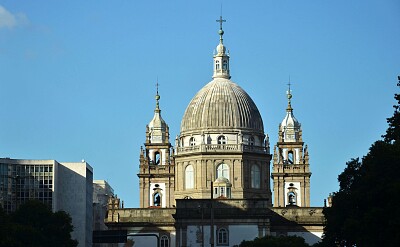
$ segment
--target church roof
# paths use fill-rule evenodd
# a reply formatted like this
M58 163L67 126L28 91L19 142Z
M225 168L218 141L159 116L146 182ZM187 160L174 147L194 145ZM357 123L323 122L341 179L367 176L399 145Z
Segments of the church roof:
M283 140L285 142L290 142L299 141L300 137L300 133L299 133L301 126L301 125L295 117L293 113L293 109L291 105L292 93L291 95L290 84L289 82L289 90L287 91L288 105L287 109L286 110L286 115L281 123L279 127L280 131L284 133Z
M227 129L233 129L249 131L260 133L264 133L262 118L257 107L249 95L238 85L230 80L225 78L215 78L201 89L194 97L189 104L184 114L181 124L181 134L188 131L205 131Z
M184 114L181 124L181 133L205 131L207 132L218 131L236 131L241 130L264 135L263 122L261 116L255 104L248 94L239 86L230 80L229 59L229 54L226 53L226 48L223 44L223 36L224 32L222 28L222 23L226 21L221 18L217 20L220 24L220 29L218 33L220 37L218 46L216 47L217 52L214 56L214 65L213 80L203 87L194 97L189 104Z
M160 96L158 92L158 81L157 83L157 93L155 97L156 101L156 107L154 111L155 113L153 118L148 125L150 129L156 128L155 129L165 130L166 128L166 124L162 117L161 116L161 111L159 107L159 104Z

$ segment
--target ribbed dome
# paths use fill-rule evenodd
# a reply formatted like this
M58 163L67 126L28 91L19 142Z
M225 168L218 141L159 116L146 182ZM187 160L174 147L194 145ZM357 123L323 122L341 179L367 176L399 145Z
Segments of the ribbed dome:
M230 80L223 78L216 78L203 87L194 97L189 104L184 114L181 124L181 134L190 131L203 131L231 129L249 131L264 134L262 119L256 105L247 93L239 86Z

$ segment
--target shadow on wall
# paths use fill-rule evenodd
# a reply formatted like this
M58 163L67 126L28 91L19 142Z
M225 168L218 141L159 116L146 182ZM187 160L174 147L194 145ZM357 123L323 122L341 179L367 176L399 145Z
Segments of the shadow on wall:
M212 200L196 199L188 200L177 200L177 208L174 216L176 223L177 241L187 246L199 243L198 235L193 234L197 226L204 230L204 236L202 241L207 241L210 237L210 226L212 221L214 228L214 241L231 246L240 244L241 240L252 240L256 237L268 235L277 236L285 236L296 235L304 238L308 244L313 244L321 240L324 221L324 217L322 213L323 208L304 208L293 206L281 208L274 208L268 207L268 200L264 199L220 199ZM228 241L223 240L225 234Z
M93 221L93 175L86 165L86 163L60 163L58 174L57 183L58 188L57 191L57 210L63 210L67 212L71 215L74 227L74 231L72 234L73 238L76 238L82 246L91 245Z
M322 234L324 219L321 208L302 208L294 206L279 208L269 208L269 201L265 199L213 199L177 199L177 208L158 208L116 209L112 212L108 211L110 221L106 222L109 229L119 230L124 229L129 234L158 234L159 244L168 242L169 246L175 246L175 242L180 246L205 246L209 244L213 234L214 242L228 246L238 245L244 240L252 240L256 237L268 235L277 236L286 236L295 235L303 237L307 243L312 244L319 241ZM134 246L156 246L157 237L152 236L131 236L127 238L134 241ZM114 246L124 246L120 244Z

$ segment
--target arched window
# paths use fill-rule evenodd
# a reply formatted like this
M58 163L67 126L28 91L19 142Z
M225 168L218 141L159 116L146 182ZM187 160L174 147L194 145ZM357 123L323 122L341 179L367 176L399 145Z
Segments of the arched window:
M228 68L228 64L227 60L224 60L223 63L223 70L227 70Z
M220 245L228 245L229 243L228 234L228 230L225 228L220 228L219 230L218 228L217 235L217 244Z
M254 188L260 188L260 170L259 166L255 165L252 165L251 168L251 187Z
M169 247L169 238L167 236L163 235L162 237L161 235L160 242L160 246L163 247Z
M249 145L252 146L254 145L254 141L255 143L254 137L250 137L249 140Z
M156 192L153 196L153 197L154 206L158 206L157 207L161 206L161 194L158 192Z
M226 144L226 140L225 136L221 135L222 136L219 136L217 140L218 140L218 144Z
M189 145L191 146L195 146L196 145L196 141L194 137L191 137L189 140Z
M216 70L219 70L220 68L220 63L217 59L216 64Z
M289 151L288 154L288 162L289 164L293 164L294 163L293 160L294 162L293 155L293 151Z
M289 192L288 195L288 201L289 203L287 204L292 205L297 205L297 201L296 194L293 192Z
M157 152L159 151L155 152L155 165L159 165L160 164L161 156L159 152Z
M218 165L217 170L217 178L223 177L228 179L229 181L229 168L227 164L221 163L223 164Z
M194 170L192 165L188 165L185 170L185 188L188 189L193 189L194 187Z

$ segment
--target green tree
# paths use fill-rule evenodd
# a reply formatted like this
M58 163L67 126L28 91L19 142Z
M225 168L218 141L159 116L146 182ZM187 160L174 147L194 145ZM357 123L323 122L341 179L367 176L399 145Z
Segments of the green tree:
M397 105L392 106L395 110L393 116L387 119L389 126L387 130L385 135L381 136L385 139L383 140L387 143L390 143L399 142L400 138L400 94L395 94L395 100L397 100ZM397 86L400 87L400 76L398 76L398 82Z
M371 146L367 155L363 157L361 161L357 158L348 162L346 168L338 177L340 187L339 191L333 194L332 203L332 207L324 208L324 213L326 218L325 235L321 246L387 246L400 246L400 235L396 234L400 226L400 211L396 209L400 202L400 198L396 195L400 190L400 112L400 94L394 94L398 104L394 106L395 111L392 117L387 119L389 126L383 141L377 141ZM400 81L397 85L400 87Z
M63 211L60 211L53 213L49 207L39 201L33 200L23 204L12 214L8 216L4 214L0 211L0 220L5 219L1 225L5 227L8 231L4 232L0 226L0 246L15 247L23 246L38 247L51 247L55 246L68 247L76 247L78 244L77 240L71 240L71 233L73 229L71 217Z
M2 207L0 205L0 246L11 246L12 240L9 235L10 225L11 227L9 216L4 212Z
M239 247L264 247L266 246L271 247L309 247L309 245L305 242L304 238L296 236L280 236L282 237L265 236L267 237L257 238L252 241L244 241L243 240Z

